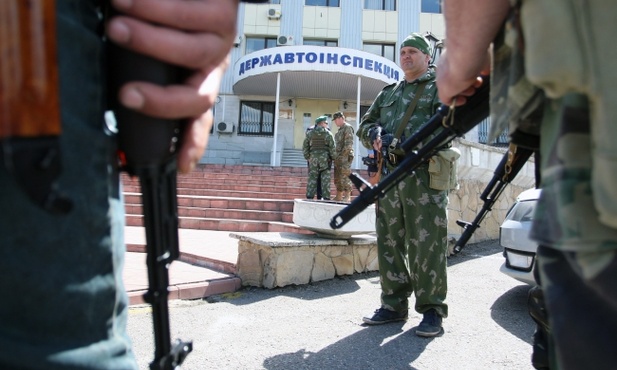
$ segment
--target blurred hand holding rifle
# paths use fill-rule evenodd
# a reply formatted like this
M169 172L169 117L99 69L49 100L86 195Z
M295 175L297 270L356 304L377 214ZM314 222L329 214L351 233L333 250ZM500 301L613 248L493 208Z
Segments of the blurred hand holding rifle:
M454 139L463 135L474 127L489 115L489 91L490 81L486 76L483 83L472 97L468 98L467 103L459 107L449 107L442 104L431 118L410 137L399 145L406 153L403 159L395 169L374 186L356 173L350 175L351 180L360 192L359 196L331 219L330 226L334 229L340 228L385 194L390 189L396 185L420 165L428 160L447 144ZM417 150L417 146L429 137L433 137L430 141Z
M130 175L138 177L141 186L147 257L146 261L148 272L148 290L144 295L144 300L152 306L155 348L154 358L149 367L153 370L168 370L179 369L185 358L193 350L192 342L178 339L172 343L171 338L168 301L169 291L169 265L180 256L179 247L177 201L177 150L180 145L180 137L185 125L184 120L154 118L124 107L118 100L117 93L122 85L130 81L146 81L165 86L181 80L187 75L184 69L164 63L148 56L130 51L110 42L108 46L109 99L118 127L118 146L121 169ZM108 2L107 18L117 14Z

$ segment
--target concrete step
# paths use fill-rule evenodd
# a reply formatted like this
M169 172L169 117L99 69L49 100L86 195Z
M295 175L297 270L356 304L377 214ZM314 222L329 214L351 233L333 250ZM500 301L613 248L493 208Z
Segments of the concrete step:
M216 208L190 207L180 206L178 208L178 214L180 217L201 218L234 219L250 220L269 221L276 221L289 223L293 223L293 212L271 211L252 210L242 209ZM141 215L143 212L143 208L141 204L127 204L125 204L125 214L137 214Z
M234 292L241 287L241 281L236 275L238 249L238 241L229 237L229 233L223 232L180 229L179 233L180 255L179 259L170 264L169 273L170 292L169 299L196 299L218 294ZM126 226L125 231L125 240L127 244L127 250L124 273L124 282L129 298L129 305L144 304L143 295L148 290L148 275L146 261L146 251L145 232L142 227Z
M215 197L221 197L225 196L231 198L256 199L254 198L273 200L292 200L296 198L305 198L305 192L287 192L281 193L269 192L241 191L237 191L232 189L224 191L213 189L204 188L202 189L194 189L178 188L177 190L179 195L188 196ZM126 186L124 191L131 193L139 193L142 191L137 187Z
M293 223L274 221L265 221L241 219L206 218L194 217L189 217L179 216L179 229L186 229L219 231L240 232L268 232L275 231L280 232L284 231L295 232L305 234L314 234L311 231L300 228ZM143 219L143 215L139 214L126 214L126 226L144 227Z
M229 184L230 181L239 182L243 184L258 186L305 186L308 178L308 174L304 175L285 176L277 175L260 175L246 174L224 173L215 173L211 174L203 174L203 176L188 177L184 176L178 176L177 183L186 187L191 187L191 184ZM138 178L134 178L124 177L122 183L136 185L139 183Z
M279 166L281 167L263 166L233 165L225 165L203 164L195 167L195 168L190 174L183 174L179 177L203 177L212 174L247 174L255 176L263 175L270 176L300 176L308 174L308 169L305 167Z
M183 207L214 208L251 210L260 211L285 212L293 212L294 201L290 199L272 199L250 198L239 198L211 196L190 196L181 194L177 196L178 206ZM141 193L124 193L125 199L125 204L141 204Z

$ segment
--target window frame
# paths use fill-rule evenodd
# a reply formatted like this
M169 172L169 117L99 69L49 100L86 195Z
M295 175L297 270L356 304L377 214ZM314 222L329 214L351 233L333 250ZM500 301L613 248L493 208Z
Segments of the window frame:
M421 13L430 14L442 14L443 12L442 6L440 0L421 0ZM437 6L438 10L434 12L434 8L435 4Z
M245 36L245 54L249 54L257 51L272 48L277 46L277 37L265 36ZM260 49L250 50L250 52L248 48L249 42L259 41L263 41L263 48Z
M364 0L364 8L362 9L369 10L394 11L396 11L397 7L397 1L395 0ZM381 5L378 7L371 7L371 5L369 5L369 2L377 4L378 1L381 1Z
M303 41L303 45L317 46L334 47L338 47L338 40L334 40L316 39L310 39L304 38ZM322 43L320 44L317 43Z
M250 136L273 137L274 135L275 113L275 102L271 101L247 100L241 100L239 107L238 127L237 134L239 136ZM259 124L259 131L253 132L247 130L243 131L244 125L250 124L247 122L243 122L243 106L249 106L249 104L259 104L259 122L253 122L252 124ZM271 121L267 123L264 119L264 115L270 112ZM264 130L264 126L270 124L272 128L271 131ZM271 110L264 109L267 105ZM254 106L250 108L256 109Z
M394 44L387 43L367 42L363 42L362 49L363 51L376 55L378 55L386 59L396 62L397 53L396 52L396 45ZM379 54L374 53L365 49L365 45L378 46L381 48L381 53ZM385 48L387 47L391 47L391 54L392 52L391 58L387 56L386 55Z
M315 6L334 7L340 7L340 0L321 0L321 2L325 2L325 4L309 4L309 2L318 2L315 0L305 0L305 6Z

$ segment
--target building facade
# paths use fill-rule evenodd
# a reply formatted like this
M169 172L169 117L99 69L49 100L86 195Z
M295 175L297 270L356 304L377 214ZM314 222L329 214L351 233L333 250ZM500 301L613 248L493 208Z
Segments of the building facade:
M444 37L444 24L438 0L274 0L267 4L240 4L236 39L230 55L230 65L222 82L220 94L214 109L214 125L206 153L200 162L216 164L306 165L299 155L307 127L312 126L316 117L342 111L351 125L357 128L358 121L382 88L403 78L403 74L398 66L400 41L412 32L426 33L433 44ZM366 150L357 142L354 168L363 168L360 157L366 155ZM334 133L337 129L334 124L329 126Z

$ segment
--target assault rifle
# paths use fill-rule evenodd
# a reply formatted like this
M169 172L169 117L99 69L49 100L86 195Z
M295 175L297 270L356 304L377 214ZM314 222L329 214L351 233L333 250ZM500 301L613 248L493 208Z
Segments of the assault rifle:
M507 185L513 180L532 154L533 150L511 144L508 151L504 155L494 172L494 176L486 186L479 198L484 202L483 206L472 222L468 222L461 220L455 221L459 226L463 227L464 231L459 238L456 243L453 250L455 254L459 253L469 240L486 215L491 211L492 207Z
M467 103L459 107L451 108L443 104L438 108L436 113L410 137L400 144L406 154L398 166L375 186L372 185L355 172L350 175L350 179L358 189L360 193L354 200L331 219L330 226L334 229L340 228L385 194L389 190L405 178L408 174L427 161L443 147L454 139L463 135L487 117L489 113L489 79L485 78L483 83L472 97L468 98ZM427 140L430 140L420 148L416 150L417 146Z
M138 176L141 188L146 239L148 277L149 287L143 299L152 305L155 342L155 358L150 364L150 370L169 370L179 368L185 358L192 350L192 342L185 342L178 340L172 345L170 338L169 309L168 307L169 265L179 257L178 217L177 210L177 163L176 152L183 124L180 120L166 120L149 117L123 107L117 100L117 93L120 86L129 81L148 81L162 86L181 80L184 71L146 56L134 53L110 43L108 58L108 67L110 79L110 100L118 128L118 138L119 152L122 169L132 176ZM113 13L110 5L109 12Z

